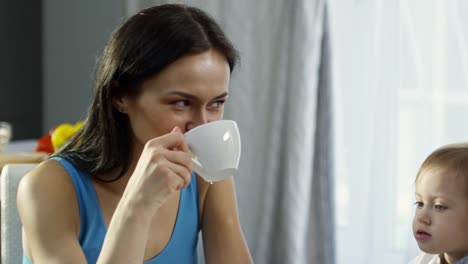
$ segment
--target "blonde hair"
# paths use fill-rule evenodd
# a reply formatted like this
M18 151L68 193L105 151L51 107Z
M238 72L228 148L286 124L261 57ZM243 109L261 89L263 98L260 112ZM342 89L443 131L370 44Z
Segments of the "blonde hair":
M458 143L456 144L451 144L443 146L439 148L434 151L425 159L420 168L416 176L415 182L417 182L418 178L424 173L439 171L447 172L455 174L457 178L461 177L468 183L468 143ZM468 184L466 187L466 188L468 194Z

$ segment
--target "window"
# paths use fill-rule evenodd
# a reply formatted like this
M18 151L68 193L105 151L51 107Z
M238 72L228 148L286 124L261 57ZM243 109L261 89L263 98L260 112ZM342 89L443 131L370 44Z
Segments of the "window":
M362 0L346 1L330 0L330 8L336 123L336 181L337 263L379 263L383 264L406 263L417 255L419 251L412 235L411 225L413 214L414 177L421 162L433 150L442 145L455 142L468 141L468 34L468 17L461 16L468 11L468 1L415 0L411 1Z

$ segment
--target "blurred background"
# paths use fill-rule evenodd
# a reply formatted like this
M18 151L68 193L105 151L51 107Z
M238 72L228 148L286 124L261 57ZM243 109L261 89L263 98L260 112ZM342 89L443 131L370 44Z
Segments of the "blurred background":
M468 2L463 0L236 0L149 1L137 0L65 1L51 0L17 1L0 1L0 121L8 121L12 127L12 145L35 140L60 123L74 123L82 118L92 97L95 62L111 33L125 18L148 6L169 2L185 3L199 7L214 16L241 53L241 66L233 73L230 98L224 117L238 121L243 141L243 149L239 173L235 175L241 221L255 263L377 263L381 264L406 263L419 253L411 232L415 174L422 160L433 150L441 145L468 140L468 15Z

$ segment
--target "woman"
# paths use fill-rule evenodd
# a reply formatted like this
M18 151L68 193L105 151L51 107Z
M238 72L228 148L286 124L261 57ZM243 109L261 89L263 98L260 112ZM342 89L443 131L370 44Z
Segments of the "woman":
M239 223L233 177L211 185L192 172L193 166L183 134L196 126L222 118L225 102L227 98L230 75L236 64L237 53L216 23L201 10L183 5L163 5L144 10L127 20L112 36L100 58L96 81L96 92L83 127L55 157L40 164L21 181L18 196L18 207L23 226L24 263L197 263L196 249L198 233L202 229L206 263L251 263L251 258Z

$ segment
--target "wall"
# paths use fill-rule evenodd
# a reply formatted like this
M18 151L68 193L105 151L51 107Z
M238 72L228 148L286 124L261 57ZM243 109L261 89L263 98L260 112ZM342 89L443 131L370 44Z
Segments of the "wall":
M18 0L14 1L4 1L0 2L0 121L9 121L13 127L13 139L20 139L29 138L37 136L41 133L42 125L42 117L41 54L41 1L35 1Z
M95 63L109 36L113 29L119 24L126 14L126 4L124 0L105 0L99 1L87 0L73 1L43 0L43 76L44 98L43 111L44 115L43 126L43 132L56 125L63 122L75 122L81 118L88 107L93 91L93 83Z
M93 90L93 75L96 59L103 48L112 31L126 15L126 0L113 0L93 1L89 0L64 2L55 0L32 1L18 0L0 2L0 121L8 121L12 123L14 136L13 140L36 138L47 132L52 127L63 122L74 122L82 117L88 106Z

